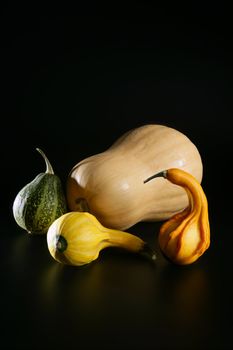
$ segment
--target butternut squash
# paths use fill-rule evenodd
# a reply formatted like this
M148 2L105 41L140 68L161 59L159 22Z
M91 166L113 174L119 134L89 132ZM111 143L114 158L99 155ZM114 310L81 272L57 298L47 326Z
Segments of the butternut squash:
M190 264L194 262L209 248L210 242L210 229L208 213L208 202L202 187L193 176L183 170L174 168L163 171L150 177L143 182L146 183L155 178L163 177L172 183L183 187L187 192L189 199L189 206L180 213L176 214L161 226L159 234L159 245L164 254L173 262L180 265Z
M121 230L126 229L141 221L159 221L168 219L188 206L189 201L186 191L181 187L161 179L149 183L145 187L143 181L153 173L158 173L164 169L175 168L183 169L193 175L200 184L203 170L201 157L197 148L186 135L175 129L164 125L150 124L131 130L122 136L109 148L103 152L89 157L81 161L72 168L67 178L67 201L70 211L87 211L91 213L105 226Z

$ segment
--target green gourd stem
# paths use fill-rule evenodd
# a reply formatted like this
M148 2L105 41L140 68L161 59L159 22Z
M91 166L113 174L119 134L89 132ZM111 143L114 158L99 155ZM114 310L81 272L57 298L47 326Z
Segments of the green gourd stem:
M162 171L156 174L151 176L145 180L144 179L144 183L146 183L153 179L157 177L162 177L166 178L167 176L167 170L163 170L165 171Z
M35 149L41 154L45 161L46 165L46 172L44 173L50 174L54 174L53 168L52 168L51 164L46 156L42 150L38 148Z

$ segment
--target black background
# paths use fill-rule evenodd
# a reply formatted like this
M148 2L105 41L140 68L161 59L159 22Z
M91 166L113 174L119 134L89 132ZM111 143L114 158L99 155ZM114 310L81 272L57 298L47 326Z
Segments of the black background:
M135 2L131 6L86 4L74 9L40 9L20 4L13 8L5 7L2 12L1 25L1 98L1 260L1 311L2 317L1 340L6 348L38 349L50 346L90 349L96 346L100 348L159 349L201 349L223 349L231 347L232 320L232 272L231 249L232 245L231 206L232 113L233 73L232 26L229 9L217 6L190 5L155 7L146 2ZM142 258L113 250L105 250L98 261L83 268L65 267L51 260L44 237L30 237L15 224L12 215L12 203L18 191L39 173L45 170L44 162L34 148L39 147L44 150L64 184L72 166L87 156L103 151L127 130L148 123L159 123L171 126L185 133L197 146L202 157L204 168L203 187L208 197L211 229L211 247L198 262L186 267L177 267L166 261L159 251L156 239L160 224L140 223L127 230L141 236L157 251L158 257L155 266Z

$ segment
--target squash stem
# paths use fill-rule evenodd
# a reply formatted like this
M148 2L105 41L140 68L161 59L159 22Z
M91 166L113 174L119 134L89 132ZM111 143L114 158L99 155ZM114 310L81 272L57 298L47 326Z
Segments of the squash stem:
M85 198L78 198L75 200L76 208L75 210L77 211L84 212L90 212L90 210L87 202Z
M41 149L37 148L35 149L41 154L45 161L46 165L46 173L49 174L54 174L53 168L52 168L51 164L45 154Z
M140 254L146 258L150 258L148 259L154 261L157 259L155 252L151 249L147 243L146 242L144 246L140 252Z
M144 183L146 183L153 179L157 177L162 177L166 178L167 176L167 170L163 170L165 171L162 171L156 174L151 176L145 180L144 179Z

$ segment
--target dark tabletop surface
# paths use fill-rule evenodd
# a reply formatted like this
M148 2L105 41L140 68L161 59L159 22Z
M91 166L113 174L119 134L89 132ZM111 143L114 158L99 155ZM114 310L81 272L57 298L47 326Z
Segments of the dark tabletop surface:
M231 194L232 126L233 58L231 24L227 9L189 7L183 13L177 8L156 8L137 2L131 9L91 7L84 5L71 15L40 13L22 6L4 8L1 21L2 75L1 129L5 139L1 137L1 222L0 228L1 288L1 348L18 349L66 348L77 349L182 349L232 349L232 251ZM105 249L96 262L81 268L60 265L49 255L45 236L30 236L16 225L12 215L12 203L18 191L45 168L34 148L39 147L45 151L64 185L69 171L74 164L90 155L102 152L126 131L147 123L159 123L171 126L186 134L198 147L203 160L204 172L202 185L208 199L211 231L211 245L204 255L191 266L176 266L165 259L158 248L157 237L161 223L139 223L127 230L144 239L158 253L155 264L143 257L114 249Z

